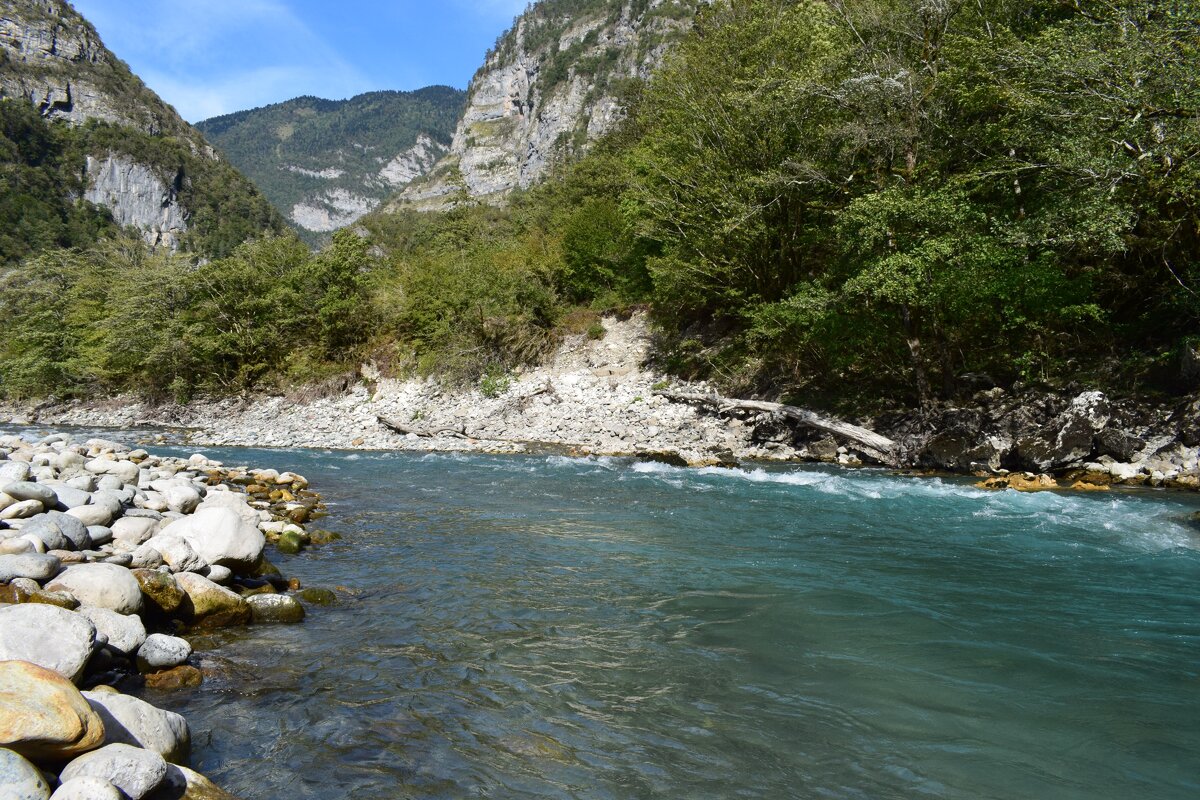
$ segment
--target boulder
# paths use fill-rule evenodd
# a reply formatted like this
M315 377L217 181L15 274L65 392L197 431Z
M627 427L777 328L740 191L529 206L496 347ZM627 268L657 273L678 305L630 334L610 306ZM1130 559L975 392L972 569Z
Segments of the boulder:
M158 551L162 557L163 562L169 566L172 572L196 572L201 571L208 567L208 562L198 555L188 540L180 536L169 533L160 533L149 540L142 546L152 548Z
M31 469L28 463L20 461L4 461L0 466L0 486L28 481L31 474Z
M84 616L55 606L42 604L23 604L0 608L0 660L14 660L27 661L57 672L77 684L96 646L97 632L93 623Z
M250 574L260 562L265 544L265 538L257 526L243 519L236 510L224 507L211 507L196 512L191 516L173 522L161 532L182 536L207 563L229 567L236 574Z
M106 504L91 504L68 509L66 513L78 519L86 526L111 526L116 515Z
M248 597L246 601L251 609L253 623L294 623L302 621L305 615L304 607L294 598L286 595L276 594L261 594Z
M101 746L105 736L104 723L75 686L58 672L25 661L2 661L0 665L0 747L8 748L27 758L38 760L62 760L71 758Z
M184 602L186 596L173 576L152 569L134 569L129 572L138 583L144 599L145 607L150 610L156 610L167 616L174 614Z
M1112 416L1112 407L1102 392L1085 392L1074 398L1068 408L1035 433L1019 438L1016 444L1016 458L1022 466L1035 471L1045 471L1087 461L1095 449L1096 437L1108 424Z
M35 500L41 503L45 508L50 508L57 504L57 497L51 488L34 482L26 481L17 481L0 486L0 490L19 501Z
M168 764L168 775L152 800L239 800L236 796L229 794L205 777L184 766Z
M60 559L52 555L28 552L21 554L0 555L0 583L6 583L11 581L15 578L26 578L41 582L49 579L57 574L61 567Z
M139 583L129 570L113 564L99 563L78 565L69 567L44 588L53 591L68 591L85 605L109 609L121 614L136 614L142 610L142 593Z
M104 634L108 640L108 646L122 654L131 657L137 652L147 638L145 627L138 615L126 615L104 608L98 608L84 605L76 609L78 613L88 618L95 626L98 632Z
M245 600L233 592L220 586L197 574L184 572L174 576L179 586L187 596L182 608L190 621L198 627L205 629L248 624L251 619L251 610Z
M48 549L77 550L86 550L92 547L93 543L84 524L74 516L62 512L51 510L28 520L22 528L22 533L35 535L42 539Z
M82 776L61 783L51 796L49 800L125 800L121 792L109 782L100 778L88 776Z
M47 800L50 796L50 788L40 770L16 752L8 749L0 748L0 787L2 787L4 800Z
M103 692L84 692L83 696L97 715L103 720L106 744L120 743L142 748L158 754L168 761L177 762L187 758L190 748L190 732L186 721L181 715L160 709L138 698L117 693Z
M142 800L166 779L167 767L165 760L156 753L125 744L109 744L99 749L76 758L63 769L60 777L63 782L79 777L96 777L107 781L119 789L132 800Z
M148 636L137 652L137 662L139 670L143 672L154 672L166 669L170 669L185 663L192 653L192 647L187 641L181 638L159 633L155 633Z
M152 518L131 516L124 516L112 523L113 540L118 541L125 541L138 545L143 544L153 536L158 526L158 521Z
M45 509L44 504L37 500L23 500L11 504L0 511L0 520L5 520L26 519L42 513Z

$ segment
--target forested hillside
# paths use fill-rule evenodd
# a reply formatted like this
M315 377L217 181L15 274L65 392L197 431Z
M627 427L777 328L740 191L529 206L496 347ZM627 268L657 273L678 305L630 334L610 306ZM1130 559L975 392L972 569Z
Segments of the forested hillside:
M660 359L679 374L712 377L733 393L762 393L859 408L953 397L1012 382L1090 386L1125 393L1190 391L1197 372L1182 370L1200 335L1200 36L1198 3L1034 0L731 0L712 4L648 83L628 87L629 119L588 153L496 208L461 196L445 213L376 213L361 220L370 241L340 233L332 249L314 258L281 238L248 245L163 289L174 327L168 337L131 348L124 337L139 329L111 289L47 262L37 271L47 279L4 288L6 303L44 309L44 320L68 320L49 336L38 320L9 322L10 338L27 347L24 373L6 365L6 392L175 386L179 395L309 379L373 358L385 371L415 370L489 380L546 352L564 329L588 327L599 311L648 303L662 327ZM48 359L70 368L52 383L32 368ZM148 269L109 252L105 270ZM29 344L54 339L61 351L34 353ZM86 298L88 316L71 327Z
M439 85L412 92L385 91L368 93L340 102L305 96L277 104L218 117L197 124L197 128L263 191L275 207L303 232L323 234L350 223L425 172L447 149L466 94L459 90Z

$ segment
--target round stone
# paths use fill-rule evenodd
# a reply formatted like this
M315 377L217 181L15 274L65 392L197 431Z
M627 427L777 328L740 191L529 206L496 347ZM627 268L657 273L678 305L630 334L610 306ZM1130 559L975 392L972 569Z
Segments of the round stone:
M34 760L65 760L99 747L104 742L105 728L101 719L71 682L55 671L25 661L2 661L0 665L0 745Z
M75 683L82 677L87 663L95 648L98 634L93 623L82 615L51 605L36 603L29 603L0 608L0 661L13 660L28 661L59 673Z
M49 591L65 590L71 593L85 605L109 609L120 614L136 614L142 610L142 592L137 580L126 568L112 564L83 564L69 567L46 586Z
M159 633L155 633L148 636L137 652L137 662L139 669L143 672L153 672L172 668L185 663L192 653L192 647L187 641L181 638Z
M36 767L17 753L8 749L0 748L0 784L2 788L4 800L48 800L50 793L49 785Z
M142 800L164 781L167 769L165 760L156 753L125 744L109 744L104 747L76 758L63 769L60 778L64 782L77 777L96 777L107 781L122 791L132 800Z

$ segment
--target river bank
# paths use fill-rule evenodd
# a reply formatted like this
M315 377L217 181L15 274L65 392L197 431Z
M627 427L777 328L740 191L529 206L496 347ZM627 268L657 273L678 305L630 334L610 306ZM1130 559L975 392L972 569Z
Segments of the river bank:
M324 603L329 593L303 591L263 557L269 541L281 553L295 553L314 540L327 541L331 536L306 531L302 524L323 514L323 503L300 474L229 466L197 454L188 458L162 457L100 438L79 442L62 433L35 440L0 436L0 779L7 796L27 800L236 800L187 766L192 736L187 720L124 691L144 696L197 687L205 680L186 636L232 626L301 622L306 612L299 598Z
M551 448L569 454L644 456L701 467L743 461L822 462L853 466L873 463L871 455L832 435L786 424L771 415L725 411L668 399L661 392L703 394L714 392L708 383L681 381L654 367L650 322L643 312L626 319L604 318L604 337L569 336L547 362L472 388L449 387L433 379L390 379L365 364L356 380L325 390L195 401L188 404L151 405L132 397L0 408L0 416L19 422L51 425L146 426L178 429L188 445L519 453ZM1111 400L1098 392L989 388L963 402L852 420L895 440L900 466L993 478L1029 473L1029 478L1004 482L1045 489L1044 474L1054 477L1056 485L1100 487L1118 484L1200 489L1200 398L1161 405Z

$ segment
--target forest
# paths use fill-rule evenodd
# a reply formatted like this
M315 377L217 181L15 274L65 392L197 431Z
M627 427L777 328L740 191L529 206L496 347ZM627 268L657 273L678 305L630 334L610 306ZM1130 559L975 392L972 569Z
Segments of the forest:
M5 327L0 390L11 398L133 390L177 398L310 381L372 359L397 374L415 370L472 382L538 358L567 331L586 329L601 313L648 305L660 326L659 358L679 375L710 377L731 392L861 406L885 397L917 404L1014 381L1095 386L1122 394L1185 392L1180 359L1200 342L1200 46L1199 3L1099 0L733 0L711 4L653 77L630 93L626 124L540 185L513 195L502 208L460 200L446 213L375 213L315 255L289 234L258 235L232 248L223 236L213 258L143 252L78 207L50 209L36 248L6 246L0 317ZM62 167L50 156L28 166L26 181Z

